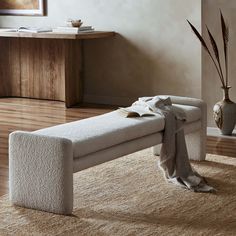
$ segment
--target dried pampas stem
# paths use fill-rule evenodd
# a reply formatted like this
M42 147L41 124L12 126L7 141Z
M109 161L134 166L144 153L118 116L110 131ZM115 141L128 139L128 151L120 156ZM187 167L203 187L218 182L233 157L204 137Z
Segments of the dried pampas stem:
M220 72L221 68L219 69L209 49L208 48L206 43L205 42L205 41L195 27L187 20L187 21L189 24L191 28L201 43L203 47L207 52L211 58L215 66L221 81L223 87L225 87L224 79L223 74L224 73ZM216 45L217 51L219 50L218 49ZM218 52L218 57L219 57L219 53ZM216 55L216 50L215 53Z
M206 26L210 40L213 50L214 53L219 66L219 68L221 76L221 81L224 88L225 86L225 84L223 74L220 60L218 47L217 46L216 42L207 26Z
M226 87L228 87L228 50L229 34L229 29L225 22L222 12L220 10L221 18L221 22L222 34L224 46L225 63L225 67L226 79Z

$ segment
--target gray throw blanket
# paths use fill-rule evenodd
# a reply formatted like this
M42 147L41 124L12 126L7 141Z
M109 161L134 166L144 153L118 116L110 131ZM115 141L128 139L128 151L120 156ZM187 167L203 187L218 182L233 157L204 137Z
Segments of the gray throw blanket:
M170 98L165 96L165 98L156 96L154 97L146 97L138 98L140 99L131 105L128 110L134 110L143 108L144 112L148 110L156 114L164 116L165 120L165 127L163 137L163 142L160 155L159 167L162 169L167 180L171 182L196 192L215 192L215 189L207 184L206 180L195 171L191 166L188 156L183 127L183 124L186 119L185 113L180 109L173 106Z

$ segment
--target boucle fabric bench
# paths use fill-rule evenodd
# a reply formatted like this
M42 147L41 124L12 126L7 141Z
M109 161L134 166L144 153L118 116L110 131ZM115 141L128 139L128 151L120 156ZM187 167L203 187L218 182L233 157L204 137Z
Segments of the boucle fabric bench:
M155 116L132 118L125 118L121 116L119 111L114 111L106 114L90 118L31 132L16 131L10 134L9 143L9 159L10 199L13 204L20 206L61 214L71 214L73 209L73 173L114 159L149 147L154 147L154 153L158 155L159 145L162 141L162 135L165 124L164 118L159 115ZM205 160L206 122L206 105L202 100L184 97L170 96L174 106L178 106L186 112L186 120L184 127L190 159L199 160Z

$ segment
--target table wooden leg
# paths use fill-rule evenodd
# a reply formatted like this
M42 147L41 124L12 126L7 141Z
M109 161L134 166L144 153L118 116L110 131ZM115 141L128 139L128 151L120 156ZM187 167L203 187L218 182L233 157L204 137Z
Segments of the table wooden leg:
M47 39L23 38L17 39L13 38L1 38L0 43L1 50L0 57L0 80L1 84L0 89L0 96L18 97L22 97L53 100L61 101L65 102L66 107L71 107L82 102L83 95L82 76L82 72L81 40L59 39Z
M6 38L0 38L0 85L1 83L0 90L0 97L2 97L21 96L21 92L20 89L21 85L20 76L20 40L17 38L12 39Z
M70 107L77 104L82 102L83 96L83 87L82 68L82 53L81 55L82 47L82 42L78 40L77 41L67 40L65 42L65 99L66 107Z

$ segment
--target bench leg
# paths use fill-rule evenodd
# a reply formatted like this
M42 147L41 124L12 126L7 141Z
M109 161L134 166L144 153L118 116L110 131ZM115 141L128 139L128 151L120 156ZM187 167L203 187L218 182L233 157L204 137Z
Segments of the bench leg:
M9 140L9 177L10 199L13 204L24 207L60 214L71 214L73 207L73 163L72 142L68 139L44 136L32 133L16 131L11 134Z
M206 152L206 134L204 134L200 129L199 131L187 134L185 136L187 148L190 160L199 160L197 161L205 160ZM153 149L153 153L154 155L158 155L160 154L161 144L160 145L154 146Z

